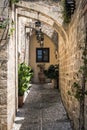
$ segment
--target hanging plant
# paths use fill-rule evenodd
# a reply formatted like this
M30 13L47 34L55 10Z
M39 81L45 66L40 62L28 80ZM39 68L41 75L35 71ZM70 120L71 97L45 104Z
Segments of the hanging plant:
M20 1L18 0L11 0L11 3L18 3Z
M0 18L0 28L5 28L7 26L9 19L8 21L8 17L7 19L4 18Z
M10 0L9 3L9 7L12 7L12 4L18 3L20 1L18 0Z

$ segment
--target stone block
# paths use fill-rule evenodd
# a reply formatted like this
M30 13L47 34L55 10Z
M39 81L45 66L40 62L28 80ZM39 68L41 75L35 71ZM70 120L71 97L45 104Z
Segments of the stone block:
M0 89L8 89L6 88L7 84L7 80L0 80Z
M8 60L7 59L3 57L4 58L0 58L0 69L6 71L7 69L7 62Z
M0 105L6 105L7 103L7 92L3 90L0 89Z
M6 115L7 113L7 109L6 105L2 106L1 104L0 107L0 117L2 115ZM1 121L3 118L2 116Z
M2 70L1 72L0 70L0 80L6 80L7 78L7 72Z
M2 49L1 48L0 55L0 60L2 57L7 59L7 51Z
M2 36L3 35L4 29L1 29L0 27L0 40Z
M7 50L7 45L8 41L4 40L2 40L0 44L0 51L3 50Z
M1 124L0 129L1 130L7 130L7 124Z

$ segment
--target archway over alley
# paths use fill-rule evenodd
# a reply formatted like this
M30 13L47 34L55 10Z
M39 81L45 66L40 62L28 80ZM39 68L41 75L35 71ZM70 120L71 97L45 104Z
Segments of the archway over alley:
M1 113L0 118L1 122L0 127L2 130L7 129L5 130L9 130L12 126L16 111L18 107L17 103L18 101L18 64L24 61L28 64L32 63L32 50L35 51L37 47L38 48L40 47L35 38L35 21L40 20L42 24L42 32L44 33L45 39L45 43L46 43L44 47L49 48L50 48L51 52L50 57L50 62L46 64L48 68L49 64L59 64L59 81L60 91L63 102L68 114L70 119L72 120L74 128L78 130L80 125L79 120L80 110L79 103L75 97L69 95L67 91L73 91L72 88L72 84L79 79L81 81L82 81L81 77L78 77L77 74L82 62L81 55L82 57L82 50L79 48L81 47L85 44L84 40L87 36L86 32L87 24L86 5L85 7L86 1L86 0L81 1L77 0L76 3L76 7L75 11L73 15L71 15L71 21L67 25L63 23L64 16L63 18L62 11L63 7L61 3L62 1L57 0L59 1L52 0L46 1L39 0L35 1L24 0L17 3L11 3L11 5L10 5L8 0L4 0L0 2L2 6L0 7L1 13L1 17L3 16L7 18L9 17L8 23L6 27L1 29L0 32L1 43L0 48L1 49L0 54L1 59L0 59L1 73L0 80L1 84L0 93L0 105ZM85 96L84 109L84 119L86 122L87 118L87 114L86 111L87 105L86 98ZM36 70L34 71L38 70L37 65L32 67ZM36 76L37 78L37 73L36 71L35 74L35 82L37 81ZM87 127L85 123L84 124L85 129L87 129ZM36 53L34 52L34 57ZM39 16L38 18L38 14L39 12ZM35 56L34 58L34 62L35 60ZM85 89L87 89L86 86ZM74 0L69 0L72 1ZM56 54L57 51L57 56Z

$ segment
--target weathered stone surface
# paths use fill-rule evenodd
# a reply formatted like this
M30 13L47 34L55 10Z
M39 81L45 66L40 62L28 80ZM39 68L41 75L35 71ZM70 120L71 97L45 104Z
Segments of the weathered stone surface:
M7 130L7 125L6 124L2 124L1 126L0 124L0 130Z
M0 61L3 57L4 60L4 57L7 61L7 51L6 51L2 49L1 50Z
M70 117L74 124L74 128L77 130L78 130L79 126L79 104L77 100L72 96L68 95L68 90L71 91L71 88L73 84L76 80L80 78L80 82L81 81L81 77L79 76L77 76L78 71L80 67L81 65L82 67L82 59L81 61L82 53L82 49L81 51L80 46L84 46L85 33L84 18L85 17L81 17L81 8L79 8L72 17L71 22L69 26L69 28L67 28L69 34L69 38L67 44L61 41L61 38L59 38L59 60L60 74L60 86L62 98L65 105L68 113ZM80 6L80 5L82 1L79 2L77 1L79 5L76 7Z
M8 52L7 48L8 40L7 38L8 32L7 28L3 28L5 29L0 29L0 130L7 130L7 68L8 56ZM2 0L2 1L0 0L0 7L1 5L0 10L0 14L1 14L2 11L5 18L9 17L6 15L8 15L7 11L8 13L8 9L7 2L9 1ZM7 8L3 8L5 7L7 6ZM2 16L0 15L0 19Z
M2 106L1 107L2 103L0 106L0 117L2 115L7 115L7 109L6 104ZM6 119L4 120L5 119L3 118L0 120L3 121L3 124ZM3 117L4 116L2 116L2 117Z
M7 103L7 92L4 88L3 86L1 90L1 86L0 88L0 105L6 105Z
M74 14L72 17L70 25L69 23L69 28L64 29L62 25L63 23L61 8L60 4L56 3L55 4L52 0L46 1L35 1L33 0L32 2L27 0L27 2L21 1L17 5L21 6L15 11L21 16L23 16L28 18L30 17L36 19L37 19L37 12L40 12L40 20L50 25L54 29L59 32L59 64L59 70L60 88L63 101L67 111L70 117L74 124L74 127L78 130L79 122L78 123L79 115L79 104L75 98L68 95L68 90L71 90L71 87L73 83L77 77L76 73L77 73L82 63L81 57L81 53L82 53L79 47L84 44L85 33L85 29L87 26L87 6L86 2L87 0L82 0L84 1L78 0L76 2L76 9ZM10 127L14 118L15 108L15 94L16 92L15 85L17 81L16 79L17 73L15 76L15 74L17 70L17 38L17 34L22 36L24 36L19 39L20 43L18 44L25 43L24 28L23 29L20 33L20 25L19 28L19 32L17 32L17 24L16 26L16 40L14 40L14 35L10 36L10 44L5 40L3 40L0 44L0 116L0 123L0 129L3 130L7 130L6 125L7 121L8 123L8 129L10 129ZM24 111L25 117L25 124L26 124L28 120L31 125L25 126L24 125L24 130L27 129L40 129L42 125L42 128L46 130L56 129L57 128L61 130L66 130L63 128L70 129L71 129L69 124L65 119L66 116L62 115L64 111L60 112L61 108L56 104L55 103L57 99L51 100L51 102L49 102L49 98L53 99L52 98L52 97L45 92L45 94L41 94L44 96L42 96L38 92L38 97L35 91L34 92L36 100L34 98L34 102L33 100L33 96L30 100L30 103L26 103L32 107L27 111L33 111L33 115L32 113L27 119L26 113ZM26 45L22 44L22 54L23 52L22 58L24 62L25 54L25 50L24 50ZM87 102L85 102L85 123L87 120ZM6 118L4 118L3 114L6 114L6 109L7 107L8 120L4 121ZM13 13L9 18L11 18L14 22L14 13L16 12L10 12ZM4 5L7 1L5 2L1 0L0 1L0 6ZM0 39L3 32L4 31L0 29ZM1 90L4 89L8 90L7 94ZM15 23L19 22L20 24L20 22L16 20L19 19L19 15L16 19ZM52 30L48 29L49 35L50 35ZM43 124L40 124L42 120L41 116L43 116ZM6 105L6 94L7 96L7 106L3 106ZM3 13L6 15L8 15L8 13L6 14L6 9ZM64 117L62 121L60 115ZM85 124L85 129L87 129L87 124ZM65 128L61 125L61 121L63 125L64 124ZM55 105L55 107L54 109L51 105ZM27 39L27 43L28 43L30 39ZM40 103L38 103L38 99L40 99ZM32 100L34 105L31 105ZM38 108L40 112L37 112ZM40 118L37 116L40 115ZM0 7L0 11L1 13L1 9ZM32 119L32 123L31 121L30 119ZM34 108L34 110L31 109ZM77 8L80 7L82 8ZM17 15L16 13L15 16ZM28 52L27 55L29 54Z
M7 68L7 61L9 61L5 58L3 56L0 60L0 68L5 69Z
M0 89L2 89L6 88L7 84L7 80L0 80Z
M2 40L0 44L0 51L3 51L1 50L6 51L8 50L6 50L7 48L8 41L4 40Z
M0 37L2 37L4 30L5 29L1 29L0 27Z
M6 80L7 78L7 72L2 70L1 72L0 70L0 79L2 80Z

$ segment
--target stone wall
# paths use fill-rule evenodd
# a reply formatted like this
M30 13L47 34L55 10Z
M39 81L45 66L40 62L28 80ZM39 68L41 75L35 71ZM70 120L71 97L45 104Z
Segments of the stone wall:
M7 71L7 130L10 130L12 127L14 120L17 108L17 103L16 105L18 94L17 96L16 89L17 89L16 80L18 80L16 76L16 54L17 56L16 51L15 37L15 33L16 29L15 30L11 32L11 29L15 28L15 24L14 24L11 23L13 22L15 23L14 16L14 6L12 10L9 9L9 31L8 33L9 37L8 37L9 39L7 51L8 52L7 56L8 56L7 60L8 58Z
M87 41L87 0L83 0L83 4L82 5L84 6L82 6L84 17L84 26L86 30L86 43ZM87 123L87 95L85 98L85 130L87 130L87 126L86 121ZM87 83L86 85L86 91L87 89Z
M15 113L17 108L15 107L17 107L16 104L17 100L16 99L17 94L16 96L16 86L17 88L16 83L16 78L15 67L16 65L15 60L16 62L15 55L16 55L15 48L15 38L14 40L15 36L15 32L14 30L11 34L10 31L10 29L15 27L14 26L14 25L11 24L13 19L14 22L14 18L13 15L14 17L14 12L12 11L10 12L9 13L9 18L10 16L9 23L10 23L9 28L9 35L10 33L8 45L7 51L8 53L7 57L8 56L7 72L7 118L8 130L10 130L13 124L14 119L15 117Z
M79 7L75 10L75 14L72 17L70 24L67 26L68 42L64 43L65 42L61 42L61 38L60 37L59 50L59 59L60 65L59 63L60 73L60 87L62 99L64 103L66 109L72 122L74 126L74 129L77 130L79 129L79 103L75 97L68 94L68 91L71 91L71 87L75 81L76 80L78 79L78 75L77 74L79 69L82 64L81 56L82 52L80 48L80 46L84 44L85 34L84 17L84 15L82 15L82 7L81 3L82 1L77 2L77 7Z
M12 126L14 120L16 107L15 102L16 93L15 92L15 83L16 79L15 74L15 49L14 34L13 32L10 36L9 33L11 28L12 28L11 24L12 20L12 17L14 21L14 14L12 10L11 11L9 10L10 11L9 14L9 27L8 29L8 25L7 23L7 27L3 29L0 29L0 130L10 130ZM7 8L5 9L5 13L7 16L5 17L8 17L8 5ZM3 3L6 3L6 0L5 1L3 0L2 4ZM6 11L7 9L7 13ZM3 5L2 6L3 8Z
M62 32L63 31L61 14L59 6L58 9L56 4L56 8L55 10L55 6L48 6L51 4L44 6L44 8L42 2L39 4L35 4L37 5L30 3L26 3L20 2L20 6L26 7L31 9L35 9L36 7L36 11L42 12L42 15L44 11L45 17L41 17L41 21L44 21L55 28L56 31L60 31L61 33L57 36L59 36L59 74L60 89L63 102L71 120L73 122L75 130L78 130L79 124L79 104L77 100L72 96L68 95L68 90L72 91L71 90L71 87L73 83L77 77L77 73L82 63L81 56L81 51L79 48L80 45L84 44L85 32L85 26L87 26L87 19L86 6L83 6L85 8L83 12L82 6L82 0L77 0L76 3L77 7L69 25L65 29L67 33L67 40L63 40L65 36ZM17 50L17 43L22 47L21 51L23 51L27 56L30 52L30 58L28 61L28 57L25 57L25 61L28 63L30 59L30 63L32 67L37 70L36 64L32 62L37 60L34 59L36 57L32 58L32 51L34 52L33 54L34 56L36 44L35 37L34 35L32 40L31 38L30 49L31 50L28 54L28 47L26 52L24 52L25 49L27 45L24 45L29 43L29 36L26 42L25 37L25 29L23 24L22 29L18 30L18 27L19 23L17 23L19 18L18 18L16 13L15 12L16 18L16 43L15 40L15 32L10 36L10 40L6 39L1 41L0 46L0 130L10 130L11 127L14 120L15 115L15 111L17 107L17 103L16 105L17 99L17 71L18 64L17 61L18 51L20 52L20 48L19 50ZM49 47L49 45L53 48L52 51L52 58L50 63L58 63L58 62L55 58L54 52L55 48L51 40L46 36L45 37L46 47ZM87 120L87 99L86 97L85 104L85 121ZM37 15L33 15L26 11L23 12L25 13L21 15L26 15L26 17L28 17L27 15L29 15L36 18L37 20ZM13 18L14 21L14 11L11 10L10 15L10 22ZM20 58L21 60L19 61L24 61L24 55ZM1 33L3 33L3 30L0 30L0 39L1 37ZM85 128L87 130L87 127L85 122ZM20 31L22 31L23 28L23 32L21 35ZM36 76L35 79L37 76L37 72L35 72ZM32 44L33 42L33 46L31 46ZM42 6L43 7L43 11L42 8ZM49 15L48 16L48 17L45 16ZM53 22L56 21L55 23Z
M6 27L5 29L1 29L0 27L0 130L6 130L7 128L7 65L8 59L7 61L8 57L7 46L8 40L6 36L7 31ZM2 17L2 9L3 11L3 14L5 14L7 9L6 7L5 10L3 10L4 2L5 1L2 1L0 0L0 17ZM8 14L8 12L6 13Z
M6 40L2 40L0 43L0 130L5 130L7 127L7 44ZM1 28L0 31L0 39L2 35L3 34L3 30Z

